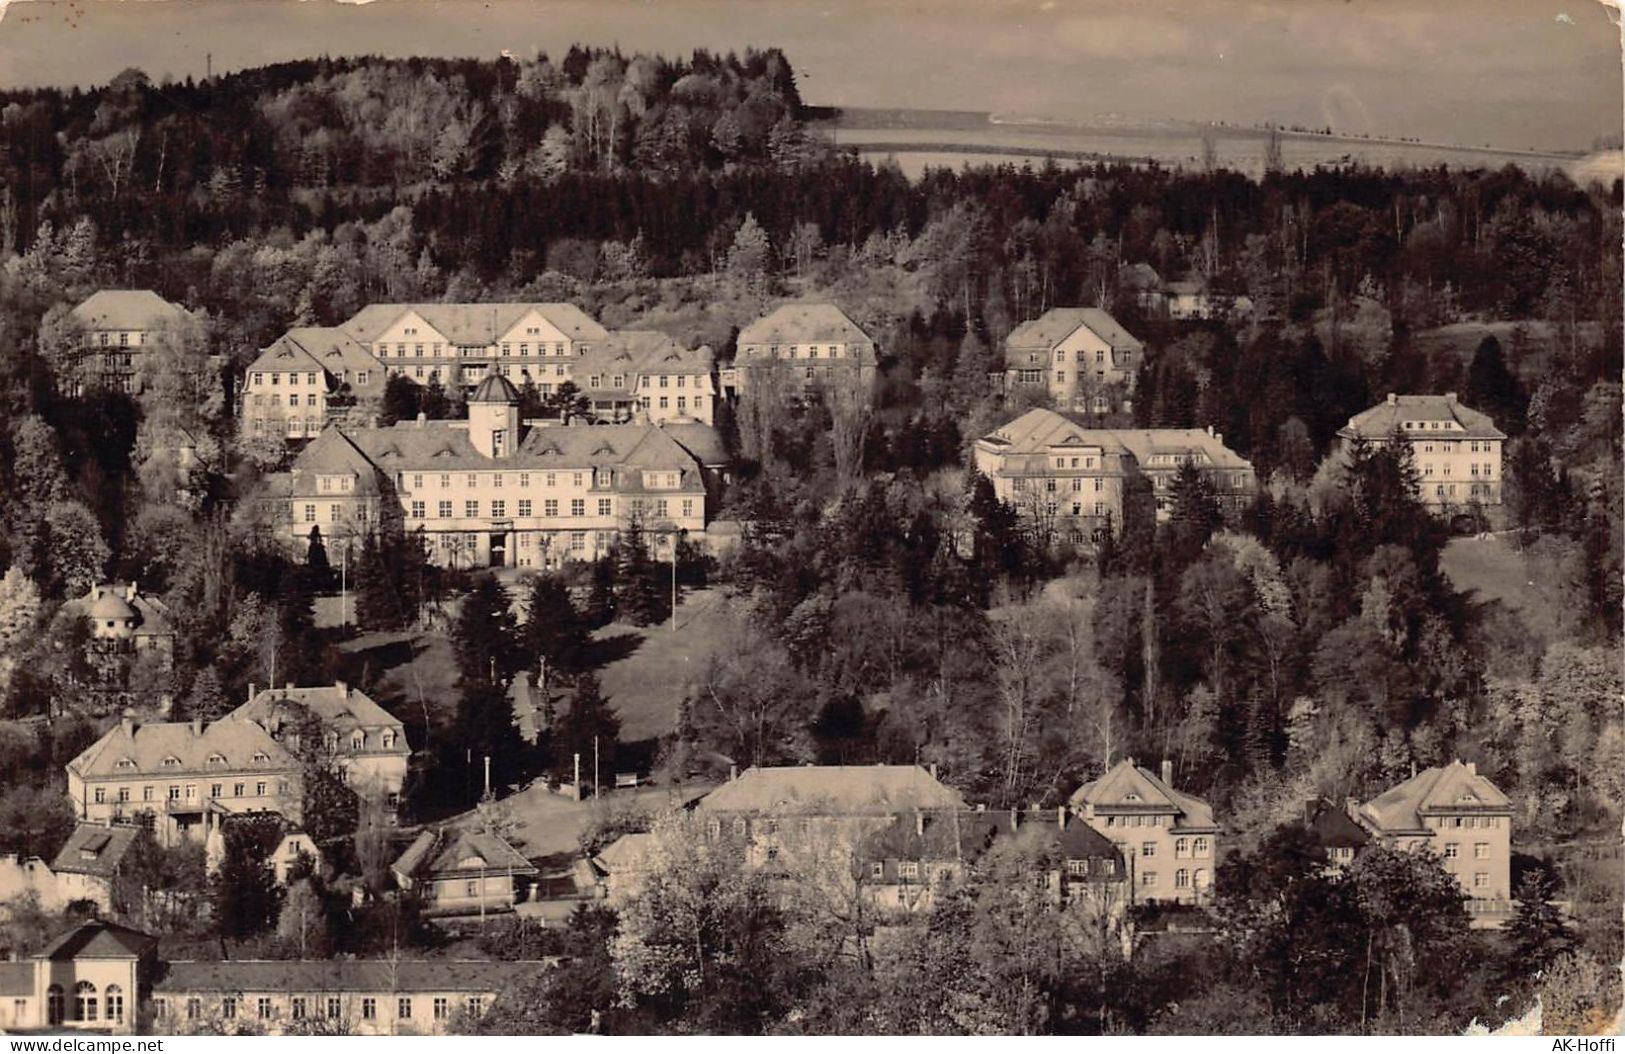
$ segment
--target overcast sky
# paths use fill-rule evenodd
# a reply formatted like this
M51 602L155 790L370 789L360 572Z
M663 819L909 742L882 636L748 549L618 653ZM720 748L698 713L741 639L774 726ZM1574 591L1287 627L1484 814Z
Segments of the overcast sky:
M776 44L788 53L810 103L988 110L1077 118L1112 113L1135 117L1296 123L1449 142L1535 148L1582 148L1622 128L1620 34L1598 0L843 0L386 0L359 5L320 0L122 0L62 3L14 0L0 21L0 87L101 83L126 66L140 66L154 78L201 76L212 51L215 73L316 54L469 55L560 53L575 41L678 54L699 46L719 50Z

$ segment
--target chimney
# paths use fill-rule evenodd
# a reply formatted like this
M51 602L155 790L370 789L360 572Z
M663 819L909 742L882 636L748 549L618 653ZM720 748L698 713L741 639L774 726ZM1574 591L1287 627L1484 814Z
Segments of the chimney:
M1214 429L1211 424L1206 427L1206 434L1210 437L1214 436Z
M1057 807L1057 824L1059 830L1065 830L1067 815L1067 806L1063 804Z
M420 410L416 417L416 426L422 428L426 426L426 412Z
M1162 782L1170 787L1172 786L1172 765L1171 760L1165 758L1161 762L1160 770Z
M1019 829L1020 819L1020 807L1010 809L1010 818L1011 830L1015 831Z
M1470 761L1465 763L1465 766L1469 775L1477 776L1476 767L1476 762Z
M738 772L737 765L731 763L729 767L729 782L735 781L738 777Z
M199 716L195 716L191 721L193 736L201 736L203 731L203 719Z
M928 771L933 779L938 779L938 764L933 762L928 767Z
M1223 432L1214 432L1213 435L1216 442L1222 445L1223 443Z
M916 834L923 836L924 830L924 812L917 809L915 815L916 825Z
M1132 768L1138 768L1136 759L1132 756L1128 756L1126 759L1127 764Z
M346 682L341 680L335 682L335 687L342 698L349 698L351 691Z
M1443 397L1446 403L1451 405L1455 405L1457 398L1457 394L1454 392L1446 392Z
M128 737L133 737L136 725L135 712L133 709L126 708L121 715L120 724L122 734Z
M1387 404L1391 406L1397 405L1397 395L1394 393L1387 393L1386 400Z
M1345 812L1351 820L1358 821L1359 804L1357 799L1353 797L1345 797Z
M285 684L284 693L285 696L291 693L295 686L292 682L288 682Z

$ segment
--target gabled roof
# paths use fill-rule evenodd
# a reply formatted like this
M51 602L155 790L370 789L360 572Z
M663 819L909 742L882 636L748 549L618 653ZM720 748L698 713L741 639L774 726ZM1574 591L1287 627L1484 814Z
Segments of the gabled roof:
M319 369L342 380L349 374L351 386L360 387L358 377L361 372L369 372L366 388L383 387L383 366L367 348L341 329L333 327L294 327L263 350L246 372L298 372Z
M95 584L85 596L64 603L65 609L81 611L90 618L102 620L135 618L137 622L135 632L137 636L164 635L171 633L168 607L159 597L140 595L135 584L115 581Z
M739 333L737 344L841 343L873 344L872 338L836 305L829 303L791 303L780 306L766 316L751 323Z
M495 303L408 303L374 304L363 308L341 327L356 340L371 343L409 312L415 313L448 341L463 346L487 346L495 343L533 310L572 340L598 341L605 338L607 331L576 305L564 303L499 302Z
M1157 290L1162 284L1162 279L1155 269L1145 263L1135 263L1123 267L1119 272L1119 283L1126 288L1142 292Z
M153 950L157 943L155 938L143 932L108 921L90 920L59 936L33 957L37 959L60 961L79 959L120 959L139 958Z
M188 314L183 309L148 290L100 290L72 309L72 314L85 328L93 330L150 330L164 322L182 319Z
M15 998L27 998L34 996L34 979L35 965L30 962L20 962L0 961L0 997Z
M1006 348L1012 351L1040 349L1048 351L1057 346L1081 328L1086 328L1113 350L1115 361L1117 351L1140 352L1144 345L1129 333L1107 312L1100 308L1051 308L1037 319L1025 322L1015 328L1006 339Z
M295 459L288 472L290 486L294 495L328 493L319 490L314 477L325 475L353 475L357 478L355 494L377 494L381 489L377 477L378 465L338 426L329 426L303 449Z
M140 833L134 826L79 823L51 864L52 872L71 872L106 878L112 878Z
M668 420L657 425L660 429L703 465L709 467L726 465L732 460L727 450L720 432L714 426L699 422L684 422Z
M275 735L280 721L290 708L304 708L316 716L326 729L338 733L342 739L355 729L390 728L403 732L403 723L363 692L340 683L327 686L297 687L261 690L250 700L231 712L228 718L254 721ZM411 753L402 734L393 751L404 755Z
M263 350L248 368L248 373L261 372L291 373L319 371L325 369L312 353L299 343L284 335Z
M645 832L631 832L621 836L600 851L593 861L604 873L631 872L646 869L648 857L653 843L653 835Z
M1097 779L1080 787L1071 797L1070 803L1080 811L1091 806L1096 813L1149 814L1175 814L1175 829L1196 830L1217 830L1209 804L1200 798L1178 792L1151 772L1134 764L1133 759L1124 759Z
M1154 429L1150 430L1114 430L1114 433L1136 458L1142 467L1149 467L1151 456L1157 454L1201 454L1207 467L1229 469L1251 469L1251 463L1225 446L1220 437L1205 429Z
M1099 447L1105 454L1122 454L1126 449L1113 431L1088 428L1053 410L1035 408L989 434L983 441L1006 448L1003 453L1033 453L1046 452L1056 446Z
M1362 437L1371 440L1387 440L1397 429L1403 434L1410 434L1404 426L1407 421L1427 424L1453 422L1460 427L1444 430L1414 431L1418 438L1441 439L1504 439L1506 434L1497 429L1489 416L1461 404L1452 392L1444 395L1392 395L1385 401L1354 416L1337 434L1346 438Z
M1318 799L1311 802L1307 810L1304 825L1320 845L1329 848L1361 848L1371 841L1370 833L1350 817L1346 809L1324 799Z
M926 769L912 765L874 765L870 766L808 766L751 768L699 800L696 809L708 812L776 812L834 816L845 815L881 815L916 809L965 809L967 804L958 792L936 780Z
M1385 833L1427 831L1424 817L1428 815L1469 813L1478 814L1507 815L1511 813L1511 801L1489 780L1476 772L1476 765L1457 760L1448 765L1430 768L1384 792L1359 808L1360 816Z
M69 770L85 778L108 778L122 775L141 776L244 772L276 773L298 768L298 762L257 723L226 718L200 727L191 722L118 723L68 764Z
M498 835L482 832L433 830L424 830L396 861L392 868L396 873L407 877L431 880L471 873L504 872L518 874L535 874L538 870L520 852Z
M151 987L156 994L221 993L343 993L372 994L461 992L472 993L497 993L518 978L550 965L546 960L376 960L334 959L330 960L265 960L173 961L163 964Z

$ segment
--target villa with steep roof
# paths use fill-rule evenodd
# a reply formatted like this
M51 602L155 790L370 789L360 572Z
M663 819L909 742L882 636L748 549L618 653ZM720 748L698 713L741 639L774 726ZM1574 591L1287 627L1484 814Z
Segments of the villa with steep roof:
M338 328L317 327L295 327L264 349L245 372L239 425L244 436L271 436L292 439L315 438L330 421L344 419L357 407L375 406L382 397L386 378L384 368L366 347Z
M186 311L149 290L100 290L72 309L72 318L81 329L87 368L84 372L106 386L134 394L139 391L139 360L143 351L165 327L179 324L190 317Z
M327 539L354 539L376 523L422 533L432 560L449 567L557 567L569 561L589 561L609 552L630 520L638 519L657 558L667 559L679 535L703 541L707 517L706 469L678 439L657 424L551 425L520 421L518 392L507 378L489 375L469 398L467 421L406 421L389 428L330 429L298 455L289 471L269 478L266 495L283 538L300 554L313 526Z
M1125 522L1125 504L1133 493L1132 481L1142 477L1149 481L1158 519L1167 517L1171 508L1173 482L1181 467L1188 462L1206 476L1225 509L1239 512L1257 491L1252 465L1224 445L1222 436L1210 430L1184 429L1127 430L1090 428L1061 413L1038 407L978 440L974 448L975 468L990 479L997 497L1012 504L1028 527L1050 541L1088 542L1109 524L1119 532Z
M411 754L403 723L367 695L341 681L329 686L268 688L255 692L251 686L249 700L228 715L228 719L254 721L296 756L302 756L317 745L300 742L301 731L312 717L319 724L321 756L332 758L349 786L365 798L374 799L387 807L391 821L399 804Z
M653 423L684 421L713 425L716 394L713 354L708 345L689 350L667 334L655 331L618 331L609 334L600 346L587 353L573 366L576 385L591 404L594 417L601 421L622 422L630 420Z
M855 384L860 391L867 391L875 375L877 356L875 341L837 305L829 303L792 303L783 305L745 327L738 335L733 369L724 372L723 387L733 395L751 387L751 377L770 370L784 393L803 398L810 388Z
M448 387L472 388L489 376L502 376L518 386L530 380L545 396L567 381L575 381L576 360L601 345L608 332L575 304L507 302L503 303L404 303L368 305L338 328L366 347L387 371L427 385L433 379Z
M1379 445L1398 439L1410 445L1418 478L1420 501L1439 510L1502 504L1502 448L1506 437L1489 416L1463 405L1452 391L1443 395L1388 395L1385 401L1352 417L1337 433L1340 447L1346 453L1356 442Z
M424 830L390 868L400 889L418 894L426 914L434 916L470 916L513 911L516 903L525 897L527 883L539 874L538 869L512 845L498 835L489 832L430 829Z
M298 825L302 814L302 768L299 762L262 727L252 721L224 719L205 725L202 721L141 723L128 714L66 765L68 793L81 820L96 822L134 822L150 828L166 846L182 839L202 839L223 815L272 811Z
M1048 393L1056 406L1077 411L1101 413L1130 409L1135 376L1144 356L1144 346L1104 310L1097 308L1053 308L1037 319L1021 323L1005 340L1005 380L1007 390L1037 386Z
M1163 760L1160 777L1127 758L1073 793L1069 804L1081 820L1121 848L1128 868L1133 900L1138 903L1150 902L1200 904L1210 900L1220 832L1208 802L1173 789L1171 762Z
M1457 760L1447 765L1428 768L1361 805L1354 816L1380 843L1403 850L1432 852L1470 898L1467 907L1476 927L1498 927L1513 914L1510 871L1512 811L1511 801L1489 779L1477 772L1476 763Z

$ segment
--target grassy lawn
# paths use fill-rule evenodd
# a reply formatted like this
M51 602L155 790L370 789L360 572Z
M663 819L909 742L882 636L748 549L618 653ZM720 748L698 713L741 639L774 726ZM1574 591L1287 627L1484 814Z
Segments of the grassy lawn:
M1555 606L1562 601L1531 578L1524 558L1511 542L1509 535L1496 534L1486 538L1458 537L1448 543L1441 556L1441 568L1457 591L1473 593L1478 601L1500 601L1508 608L1516 612L1530 630L1547 640L1558 639L1561 622Z
M684 596L677 611L677 627L674 633L669 623L643 628L615 622L594 634L601 655L609 661L598 670L603 692L622 721L622 741L632 742L664 735L673 729L679 702L688 679L698 676L709 656L738 629L738 615L719 590L697 590Z
M380 677L371 693L374 699L406 724L410 743L420 747L424 742L425 721L439 729L454 720L460 696L457 686L458 675L450 638L442 632L414 633L403 631L365 634L341 645L350 684L365 685Z
M690 784L675 788L653 787L608 792L600 798L575 801L549 790L542 780L483 810L477 808L447 822L446 826L458 829L478 829L488 824L531 860L555 864L579 854L582 833L613 822L625 823L632 816L651 816L694 799L710 789L711 784Z

